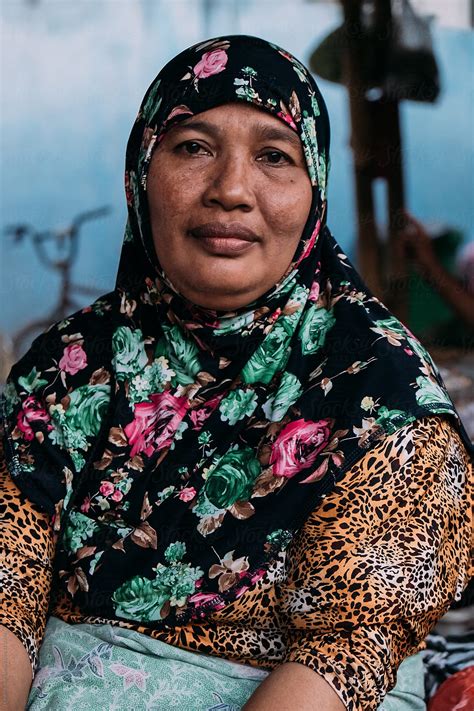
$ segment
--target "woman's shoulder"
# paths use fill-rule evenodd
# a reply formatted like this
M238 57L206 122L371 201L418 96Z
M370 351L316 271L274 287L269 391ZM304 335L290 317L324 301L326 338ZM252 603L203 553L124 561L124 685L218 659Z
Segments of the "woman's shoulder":
M454 487L459 476L466 484L466 473L472 472L472 462L456 420L448 415L428 415L410 422L389 436L377 446L370 450L356 462L344 478L346 485L357 481L363 486L365 482L378 481L380 474L385 485L394 490L408 492L415 487L424 489L438 481L441 472L446 471Z
M301 561L298 574L303 577L313 569L329 581L338 569L346 572L357 589L365 589L361 583L371 571L379 581L385 580L389 566L393 572L400 568L400 579L405 579L407 559L414 569L426 570L427 561L443 560L445 575L437 574L442 569L429 562L437 576L439 592L453 584L456 590L450 601L459 600L474 572L470 546L472 531L473 489L472 462L454 421L447 416L431 415L409 423L372 448L343 475L335 487L313 511L293 544L292 554L295 561ZM388 576L386 589L379 588L380 595L395 602L390 586L399 589L396 580Z
M71 376L82 370L87 360L96 360L102 356L106 357L107 348L110 343L114 320L120 312L120 295L116 290L101 296L91 304L80 309L61 320L54 323L45 331L35 338L29 349L13 366L8 380L15 381L28 378L38 380L38 373L42 373L42 379L49 383L47 373L56 368L62 363L62 369ZM35 382L36 390L39 382Z
M112 321L113 316L120 308L119 300L120 298L116 290L102 296L91 304L82 308L63 319L54 323L34 340L26 353L13 367L12 372L24 368L24 363L35 361L37 367L41 367L56 355L59 347L81 340L93 341L95 339L103 340L104 335L108 332L107 324Z
M472 498L472 461L454 419L444 415L430 415L414 421L401 428L368 451L344 474L333 490L312 514L312 522L326 526L329 522L340 527L345 518L350 519L350 528L363 531L386 520L395 520L412 511L416 503L427 497L441 506L453 497Z

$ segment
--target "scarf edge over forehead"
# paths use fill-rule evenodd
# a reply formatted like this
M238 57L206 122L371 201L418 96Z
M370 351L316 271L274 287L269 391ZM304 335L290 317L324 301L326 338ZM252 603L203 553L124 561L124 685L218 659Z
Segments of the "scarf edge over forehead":
M329 122L319 88L302 64L287 52L258 38L232 36L214 39L187 49L168 63L146 93L127 148L126 187L129 216L115 290L57 324L34 341L29 352L12 368L3 397L5 454L11 476L30 499L53 516L55 529L60 532L56 560L57 585L85 612L118 619L131 619L155 626L181 624L188 619L201 619L251 589L271 566L281 563L296 531L356 460L403 426L431 413L452 416L467 445L468 439L433 361L414 336L369 292L326 226L326 184L329 155ZM177 292L159 265L152 246L146 196L146 176L154 145L171 121L186 109L194 114L235 99L247 101L277 116L300 134L313 188L312 209L292 262L282 280L253 303L232 313L195 307Z

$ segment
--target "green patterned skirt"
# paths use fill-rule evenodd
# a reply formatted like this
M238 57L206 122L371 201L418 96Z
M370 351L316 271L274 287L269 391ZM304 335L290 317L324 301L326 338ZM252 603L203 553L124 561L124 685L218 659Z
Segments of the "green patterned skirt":
M184 650L132 630L110 625L68 624L55 617L49 617L38 666L27 703L27 711L130 711L239 711L269 672L222 658ZM380 711L425 711L422 655L416 655L404 661L399 670L397 685L387 696Z

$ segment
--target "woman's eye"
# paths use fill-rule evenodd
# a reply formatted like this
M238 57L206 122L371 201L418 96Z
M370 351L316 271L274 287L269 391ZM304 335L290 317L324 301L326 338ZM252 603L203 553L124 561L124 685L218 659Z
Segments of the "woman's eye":
M266 162L272 165L281 165L290 163L290 159L285 154L281 152L276 150L271 150L273 151L268 151L262 155L260 159L262 159Z
M177 149L181 150L190 155L199 155L201 151L205 151L206 150L202 145L195 141L186 141L179 145Z

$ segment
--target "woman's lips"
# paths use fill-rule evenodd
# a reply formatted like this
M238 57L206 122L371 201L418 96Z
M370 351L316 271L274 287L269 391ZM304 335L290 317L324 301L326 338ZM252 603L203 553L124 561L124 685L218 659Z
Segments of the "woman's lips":
M225 256L239 254L252 248L255 242L242 239L237 237L227 236L207 236L205 237L195 237L196 240L200 242L207 251L213 254Z
M258 235L249 228L241 223L237 222L229 223L215 221L199 225L190 230L191 237L199 241L206 251L212 254L224 256L230 256L242 253L250 249L255 242L259 240Z

